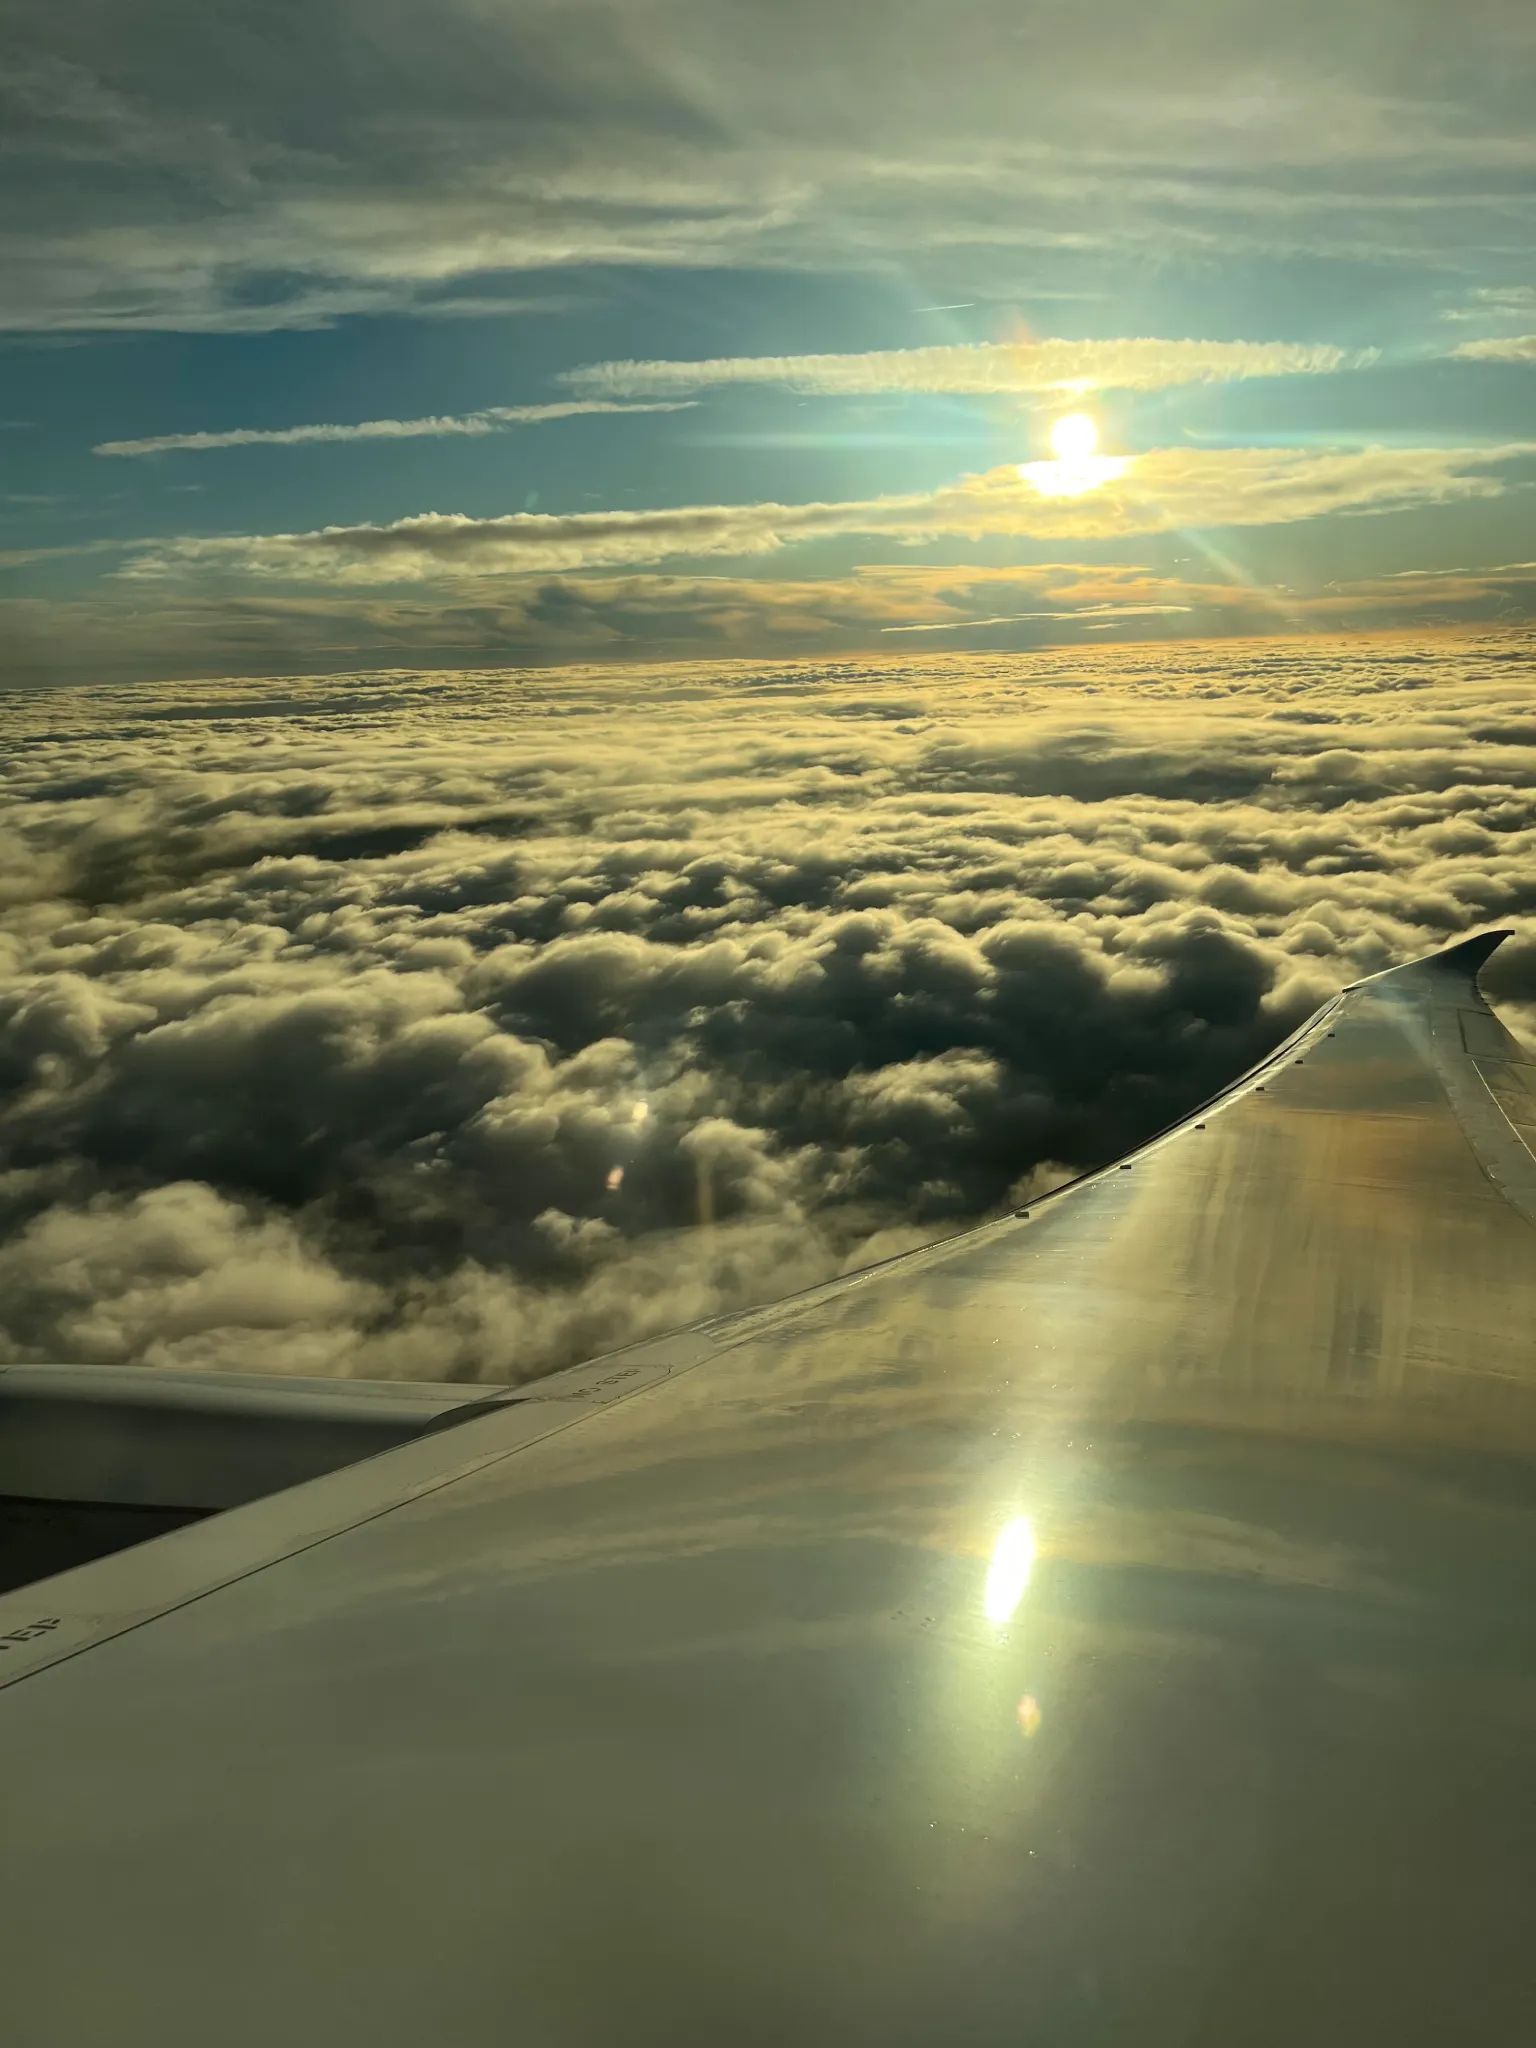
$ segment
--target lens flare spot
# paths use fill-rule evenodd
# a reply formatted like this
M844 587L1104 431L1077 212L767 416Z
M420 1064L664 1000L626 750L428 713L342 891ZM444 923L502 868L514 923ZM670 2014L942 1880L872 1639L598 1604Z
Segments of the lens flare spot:
M1036 1552L1035 1536L1029 1519L1017 1518L1002 1528L995 1545L984 1588L984 1611L989 1622L1001 1626L1010 1620L1028 1585Z

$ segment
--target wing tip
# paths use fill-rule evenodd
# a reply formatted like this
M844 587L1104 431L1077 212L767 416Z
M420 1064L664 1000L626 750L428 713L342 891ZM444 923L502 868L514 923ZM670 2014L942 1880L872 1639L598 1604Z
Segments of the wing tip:
M1514 936L1513 928L1500 928L1480 933L1459 941L1435 953L1425 955L1348 985L1352 988L1426 970L1461 975L1474 983L1481 968L1506 939Z

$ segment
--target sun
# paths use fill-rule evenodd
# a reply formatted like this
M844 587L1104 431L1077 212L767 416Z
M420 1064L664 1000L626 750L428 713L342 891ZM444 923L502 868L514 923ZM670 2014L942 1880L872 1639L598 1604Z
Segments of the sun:
M1043 496L1059 498L1081 497L1118 481L1131 470L1132 457L1099 455L1100 431L1097 421L1086 412L1071 412L1056 419L1047 436L1054 459L1019 465L1019 477Z
M1094 455L1099 443L1099 432L1095 420L1087 413L1075 412L1064 416L1056 421L1050 430L1049 441L1054 454L1059 461L1065 464L1079 465L1087 463Z

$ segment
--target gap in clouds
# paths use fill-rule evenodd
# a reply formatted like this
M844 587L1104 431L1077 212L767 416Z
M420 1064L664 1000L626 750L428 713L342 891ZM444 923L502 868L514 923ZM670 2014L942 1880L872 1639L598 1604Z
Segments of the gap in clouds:
M10 696L2 708L8 770L0 797L0 1355L317 1373L519 1379L652 1331L759 1299L965 1224L1130 1146L1245 1068L1340 983L1497 920L1521 929L1489 972L1518 1027L1536 996L1536 741L1525 639L1494 635L973 654L459 675L405 672Z

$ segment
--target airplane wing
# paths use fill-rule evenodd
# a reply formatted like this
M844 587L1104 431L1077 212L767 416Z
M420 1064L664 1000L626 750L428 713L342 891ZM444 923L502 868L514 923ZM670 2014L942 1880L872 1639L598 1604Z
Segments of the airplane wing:
M630 1347L351 1464L0 1598L0 2015L16 2048L266 2048L275 2043L461 2048L925 2043L1200 2048L1522 2043L1530 2039L1536 1837L1536 1071L1476 992L1495 935L1357 984L1233 1088L1132 1156L1015 1216L780 1304Z
M440 1385L96 1366L0 1366L0 1593L327 1472L472 1415L504 1390L480 1385Z

